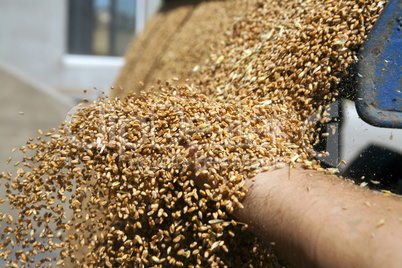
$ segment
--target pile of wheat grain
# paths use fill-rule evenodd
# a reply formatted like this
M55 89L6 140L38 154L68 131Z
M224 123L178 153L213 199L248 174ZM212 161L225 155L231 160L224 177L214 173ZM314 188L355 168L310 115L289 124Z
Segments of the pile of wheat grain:
M14 219L11 215L1 214L4 232L0 246L0 255L7 260L10 267L40 266L54 260L48 256L36 263L35 255L60 250L60 259L54 261L58 265L92 267L266 267L278 265L275 256L252 235L247 230L247 225L236 220L231 214L233 210L242 208L241 200L248 193L243 183L268 167L298 161L311 168L320 168L313 161L314 125L305 124L306 118L337 96L336 85L348 66L355 61L355 53L382 8L383 1L293 1L249 1L247 10L232 23L210 63L200 69L201 78L196 86L177 81L161 84L138 95L130 94L123 99L102 99L90 104L81 104L69 122L63 122L59 127L28 141L21 151L32 150L34 154L15 163L17 174L3 172L1 183L7 190L7 196L1 199L19 212L19 217ZM194 177L202 177L205 183L198 188L193 181Z

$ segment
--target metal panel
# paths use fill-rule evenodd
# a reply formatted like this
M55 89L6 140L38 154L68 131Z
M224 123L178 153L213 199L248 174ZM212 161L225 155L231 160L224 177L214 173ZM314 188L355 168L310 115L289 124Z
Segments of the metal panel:
M379 127L402 128L402 0L390 0L384 9L381 15L375 24L359 53L358 77L358 87L356 107L360 117L368 123Z

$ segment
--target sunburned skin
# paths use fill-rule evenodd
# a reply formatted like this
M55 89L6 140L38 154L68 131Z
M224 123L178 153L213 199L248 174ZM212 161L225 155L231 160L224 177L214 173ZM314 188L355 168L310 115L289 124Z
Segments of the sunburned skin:
M289 178L289 167L281 169L275 169L258 174L253 181L246 180L247 194L242 201L244 209L235 209L234 214L238 220L247 223L252 231L268 244L275 244L274 250L294 267L399 267L402 260L401 248L402 244L402 198L365 189L330 174L313 170L304 169L299 164L291 169Z

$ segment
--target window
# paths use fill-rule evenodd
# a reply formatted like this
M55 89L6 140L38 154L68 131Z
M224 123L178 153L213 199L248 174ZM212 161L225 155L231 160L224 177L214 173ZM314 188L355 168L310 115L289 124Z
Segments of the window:
M68 22L68 53L72 54L91 55L114 56L123 56L128 46L134 35L135 27L136 0L69 0Z

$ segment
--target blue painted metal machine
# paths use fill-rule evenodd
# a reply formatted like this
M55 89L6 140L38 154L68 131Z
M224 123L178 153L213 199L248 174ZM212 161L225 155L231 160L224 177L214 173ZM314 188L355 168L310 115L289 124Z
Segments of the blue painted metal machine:
M337 167L341 175L353 179L361 185L366 185L374 189L388 190L402 195L402 57L402 0L389 0L359 51L357 64L350 67L349 74L344 77L346 83L338 85L341 93L340 99L327 107L327 112L332 120L328 123L320 126L322 132L329 134L325 139L321 139L315 148L317 152L317 158L324 165L330 167ZM325 155L318 152L326 151Z
M360 117L369 124L381 127L394 128L402 128L402 0L390 0L385 7L381 15L370 32L367 39L359 51L358 76L358 87L356 103L356 107Z

